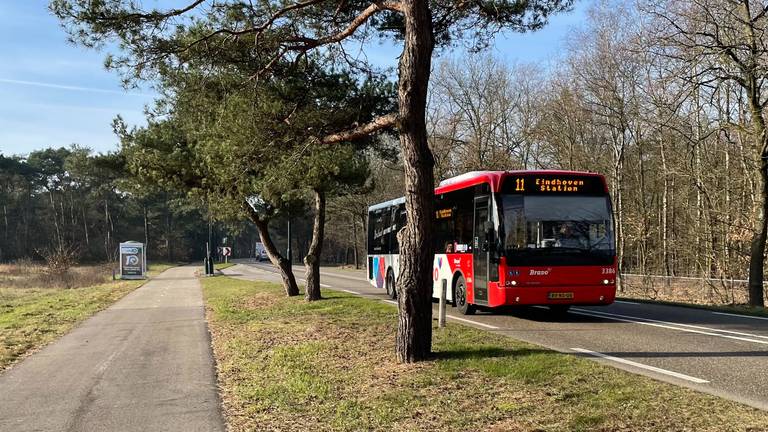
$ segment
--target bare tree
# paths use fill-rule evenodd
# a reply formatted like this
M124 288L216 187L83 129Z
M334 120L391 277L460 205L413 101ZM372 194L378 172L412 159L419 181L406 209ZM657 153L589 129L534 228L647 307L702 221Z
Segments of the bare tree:
M768 52L764 35L768 29L767 8L759 2L742 1L698 0L690 2L674 1L652 2L646 8L656 18L654 30L659 53L688 66L687 80L702 86L718 87L730 82L738 85L744 92L747 103L751 143L759 167L754 177L759 198L753 210L753 235L750 248L749 283L749 301L751 305L764 306L763 281L766 238L768 234L768 135L764 116L768 95L763 91L768 75Z

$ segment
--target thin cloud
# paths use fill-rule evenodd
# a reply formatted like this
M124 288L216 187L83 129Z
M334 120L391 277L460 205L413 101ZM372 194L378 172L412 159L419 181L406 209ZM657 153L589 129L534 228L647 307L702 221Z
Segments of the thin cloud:
M33 86L65 90L76 91L102 93L149 97L154 96L150 94L129 92L99 88L87 87L64 85L53 83L20 80L0 78L0 83Z

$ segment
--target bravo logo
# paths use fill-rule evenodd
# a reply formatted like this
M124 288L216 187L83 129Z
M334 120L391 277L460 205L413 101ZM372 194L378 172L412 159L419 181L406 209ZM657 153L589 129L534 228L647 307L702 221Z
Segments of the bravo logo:
M546 276L550 274L551 268L549 268L545 270L537 270L531 269L530 271L529 276Z

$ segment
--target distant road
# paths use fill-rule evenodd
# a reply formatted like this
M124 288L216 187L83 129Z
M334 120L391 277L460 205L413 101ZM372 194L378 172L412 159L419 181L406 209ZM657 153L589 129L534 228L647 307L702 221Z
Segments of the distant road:
M573 307L567 316L555 320L547 308L525 308L512 312L495 313L479 312L474 316L463 316L449 306L449 319L563 352L586 357L626 370L768 410L768 318L732 315L698 309L618 301L613 305L601 307ZM325 287L386 301L385 291L373 287L365 280L365 272L323 268L321 282ZM229 274L248 279L280 280L271 264L239 261L244 264L224 270ZM303 277L304 269L298 266L294 269L298 278Z
M225 428L220 408L209 336L206 325L200 284L194 273L195 267L180 267L167 270L108 309L96 315L62 338L0 375L0 431L103 431L107 432L146 431L223 432Z

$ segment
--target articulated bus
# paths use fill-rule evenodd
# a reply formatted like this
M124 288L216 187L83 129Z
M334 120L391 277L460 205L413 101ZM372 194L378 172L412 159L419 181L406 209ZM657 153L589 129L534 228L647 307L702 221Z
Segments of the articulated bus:
M565 313L571 305L606 305L614 302L616 287L616 260L614 227L611 202L604 177L595 173L567 171L482 171L468 173L442 181L435 191L435 231L433 277L433 296L439 296L443 279L447 284L447 299L464 314L472 314L478 306L488 308L519 305L546 305L555 313ZM399 269L397 233L405 224L406 217L404 197L368 207L368 281L376 287L385 289L390 298L396 297L395 280Z

